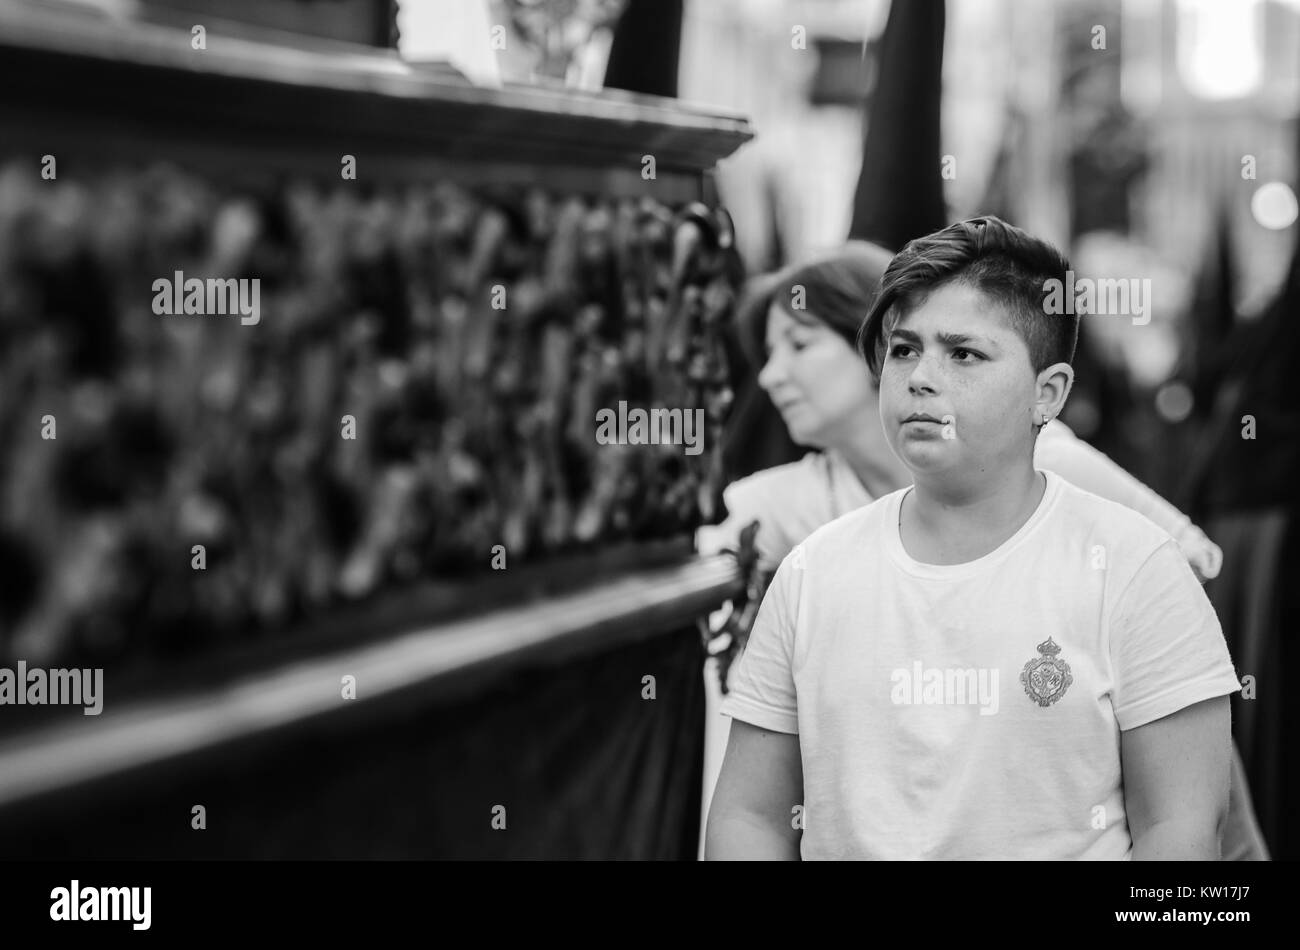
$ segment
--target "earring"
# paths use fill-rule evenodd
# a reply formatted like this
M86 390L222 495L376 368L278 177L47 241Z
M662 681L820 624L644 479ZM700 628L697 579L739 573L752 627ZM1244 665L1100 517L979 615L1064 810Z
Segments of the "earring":
M1045 413L1040 424L1040 427L1044 427L1051 421L1051 417Z

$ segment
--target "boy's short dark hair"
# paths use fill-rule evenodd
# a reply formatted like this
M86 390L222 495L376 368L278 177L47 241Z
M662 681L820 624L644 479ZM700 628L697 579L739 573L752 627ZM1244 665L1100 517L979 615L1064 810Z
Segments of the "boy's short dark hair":
M892 260L883 274L879 292L858 334L858 349L874 375L879 375L887 333L898 318L917 307L938 287L955 282L965 283L1001 305L1027 347L1035 374L1055 363L1072 361L1078 337L1078 315L1071 313L1049 314L1045 305L1047 279L1057 279L1066 293L1072 292L1067 280L1070 263L1054 246L991 215L966 220L909 242Z

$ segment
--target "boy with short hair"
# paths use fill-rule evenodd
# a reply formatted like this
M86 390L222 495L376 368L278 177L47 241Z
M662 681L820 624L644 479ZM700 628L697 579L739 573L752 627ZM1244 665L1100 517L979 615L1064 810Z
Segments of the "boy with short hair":
M1033 467L1033 443L1041 427L1061 412L1071 385L1078 316L1048 312L1043 303L1053 280L1067 285L1069 265L1057 250L994 217L968 220L910 243L891 261L860 337L860 350L880 382L880 413L891 447L914 475L914 484L821 527L784 559L769 589L721 710L734 720L707 827L706 857L949 859L987 858L1218 859L1218 832L1228 801L1230 696L1239 685L1214 611L1174 540L1144 517Z

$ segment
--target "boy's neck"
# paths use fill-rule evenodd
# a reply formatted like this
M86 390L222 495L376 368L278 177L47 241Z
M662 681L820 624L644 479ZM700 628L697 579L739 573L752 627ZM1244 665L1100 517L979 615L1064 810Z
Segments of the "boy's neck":
M1046 477L1034 469L1031 461L1012 475L1000 473L997 479L957 486L920 478L903 499L898 530L905 551L918 562L938 565L954 565L972 561L991 553L1013 536L1032 516L1042 499L1046 486Z

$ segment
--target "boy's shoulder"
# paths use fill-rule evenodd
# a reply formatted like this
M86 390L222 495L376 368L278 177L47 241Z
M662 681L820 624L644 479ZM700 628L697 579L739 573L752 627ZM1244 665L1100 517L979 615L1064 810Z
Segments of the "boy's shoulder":
M1121 589L1138 574L1157 551L1167 544L1179 551L1176 541L1167 531L1144 515L1118 502L1090 492L1049 471L1047 476L1058 481L1058 495L1052 513L1055 523L1051 534L1052 542L1085 559L1091 568L1104 567Z
M1154 547L1172 538L1167 531L1139 512L1119 502L1101 496L1077 486L1056 473L1045 470L1045 475L1057 482L1058 498L1054 513L1058 518L1089 527L1094 532L1108 534L1135 542L1144 542Z

